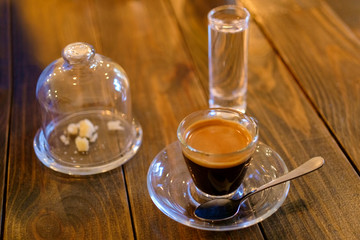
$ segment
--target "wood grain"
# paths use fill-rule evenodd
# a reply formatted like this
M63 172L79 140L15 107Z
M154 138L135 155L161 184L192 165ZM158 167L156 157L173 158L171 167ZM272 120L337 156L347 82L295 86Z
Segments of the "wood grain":
M330 239L334 238L345 239L356 239L359 234L357 217L360 213L349 206L358 205L359 195L355 193L360 191L359 177L328 131L296 84L292 76L268 43L264 42L263 36L253 28L254 34L257 38L253 36L249 54L253 56L249 63L250 75L248 80L252 83L249 87L249 111L253 112L260 122L261 140L272 146L283 156L289 168L292 169L304 162L310 157L320 155L326 159L326 165L317 172L292 182L290 192L287 200L281 208L272 217L261 223L265 232L265 236L270 239L276 238L285 239Z
M156 154L166 146L176 140L176 130L179 122L189 113L199 109L207 107L207 101L202 86L196 77L194 67L170 6L164 1L137 1L117 8L115 3L108 5L100 5L99 12L115 11L112 14L122 16L121 20L127 23L125 27L116 32L112 32L112 28L103 28L104 35L112 35L113 39L103 39L110 48L109 53L119 52L116 60L121 63L126 70L131 80L134 114L141 122L144 132L144 140L140 151L136 157L124 166L133 217L136 239L237 239L241 237L256 239L263 239L262 235L258 228L254 227L240 231L230 232L220 232L214 233L196 230L182 225L164 215L152 202L148 194L146 186L146 177L149 166ZM109 14L100 17L101 25L114 24L121 26L120 22L111 23ZM115 39L119 39L119 45L111 44Z
M348 27L358 36L356 37L360 39L360 18L359 14L360 10L360 5L359 1L355 0L338 1L336 0L325 0L334 12L340 17L342 21L348 25Z
M360 232L358 218L360 213L351 206L358 206L360 188L359 177L347 160L318 115L301 90L292 75L257 26L252 22L250 29L249 69L249 81L248 112L253 115L259 120L261 140L271 146L283 156L286 163L291 170L312 156L321 155L327 160L324 168L315 173L292 182L288 198L278 212L262 223L265 237L270 239L357 239ZM193 26L193 19L180 8L174 8L189 48L201 77L204 86L207 86L207 78L202 78L206 76L207 68L205 62L196 62L206 60L206 52L198 49L204 49L204 44L195 40L206 37L198 35L207 33L196 31L201 28L200 22L204 23L202 28L206 28L206 21L196 21L199 25ZM198 10L199 16L203 15L204 9ZM286 11L289 7L284 5L282 11ZM187 10L191 8L187 2ZM272 8L266 8L271 12ZM310 49L316 52L316 48ZM249 7L250 10L257 10ZM196 16L196 12L191 14Z
M194 236L201 238L211 237L217 239L245 236L262 239L262 235L256 227L239 232L212 233L193 230L176 223L161 213L150 200L146 187L146 174L153 157L165 146L176 139L176 127L181 118L195 110L206 106L205 98L193 72L193 66L186 53L184 42L167 5L162 2L139 1L135 2L117 2L87 1L85 5L80 5L76 2L59 5L59 2L47 2L37 5L32 1L27 1L20 4L14 4L14 55L16 63L14 67L15 97L16 103L13 108L13 127L11 131L12 139L10 143L10 163L5 232L6 239L129 239L133 238L146 239L150 237L154 239L175 238L188 239ZM40 123L40 118L32 113L40 110L36 107L35 94L36 80L43 67L58 57L62 47L73 41L85 41L93 44L99 53L109 56L125 68L129 76L133 99L134 116L141 122L144 132L143 145L138 155L124 166L128 192L131 206L128 205L121 168L104 174L87 178L76 179L54 173L39 163L32 150L32 139ZM129 209L131 208L134 225L135 235L132 235L132 230ZM164 22L170 26L164 29Z
M42 165L36 157L33 148L33 138L41 123L35 95L36 82L43 68L53 60L60 57L62 48L71 41L83 41L97 44L98 37L93 31L99 27L94 23L95 17L89 13L95 10L93 5L82 5L78 2L53 2L24 1L12 3L13 52L14 64L13 70L14 94L13 98L11 134L9 153L9 167L4 239L133 239L134 237L125 183L122 168L104 174L81 178L74 178L56 173Z
M8 1L0 1L0 21L4 23L0 28L0 104L1 102L0 109L0 174L0 192L1 196L0 201L0 214L1 212L0 224L2 225L3 221L4 211L4 197L6 185L7 148L8 147L9 127L10 101L11 96L10 65L11 60L10 55L9 49L10 45L10 25L9 18L10 14ZM0 235L4 235L2 229Z
M261 26L299 83L303 90L313 103L330 129L339 141L352 162L360 169L360 151L357 146L360 139L360 123L356 120L360 114L360 107L353 104L360 101L360 48L360 42L355 35L327 5L321 1L302 1L301 4L294 1L287 1L280 5L278 1L266 1L266 8L263 0L244 1L253 14L255 19Z
M3 220L4 212L4 199L3 197L5 193L6 173L7 162L8 146L9 130L10 124L9 120L10 116L11 98L11 57L10 48L11 44L10 39L10 6L9 1L5 0L1 0L0 3L0 22L2 23L0 29L0 195L1 193L0 202L0 212L1 216L0 221L0 226L2 226L4 219ZM3 236L3 232L1 229L0 235Z
M3 215L4 239L253 239L358 239L360 235L359 208L360 178L332 135L337 138L356 165L358 124L350 119L359 114L357 106L350 108L357 99L358 51L357 38L324 2L305 0L300 1L286 0L276 1L244 0L252 15L250 33L249 66L248 112L260 121L261 140L275 149L283 158L289 168L294 168L312 156L321 155L327 160L325 166L320 170L293 182L287 199L279 210L260 224L242 230L227 232L208 232L185 227L164 215L151 201L146 186L146 176L151 161L162 148L176 140L176 128L181 119L191 112L207 107L207 12L215 6L232 3L233 1L180 0L156 1L147 0L129 1L108 0L62 1L28 0L11 2L11 14L9 10L10 0L2 0L0 20L9 21L0 28L0 45L1 87L0 97L6 102L0 109L9 110L12 96L11 117L0 115L0 141L9 146L6 205ZM35 95L37 78L45 66L60 56L62 48L68 43L82 41L93 44L97 52L111 58L125 68L130 80L134 116L140 121L144 132L143 143L138 154L122 167L106 173L87 177L74 178L54 172L41 164L35 156L32 145L34 135L40 126L40 118ZM6 160L6 147L0 146L0 156ZM10 125L10 140L7 144L7 129ZM6 64L11 57L13 65L12 69ZM14 84L13 97L8 89ZM0 184L5 175L0 172ZM350 139L342 139L347 133ZM0 171L6 169L0 164Z

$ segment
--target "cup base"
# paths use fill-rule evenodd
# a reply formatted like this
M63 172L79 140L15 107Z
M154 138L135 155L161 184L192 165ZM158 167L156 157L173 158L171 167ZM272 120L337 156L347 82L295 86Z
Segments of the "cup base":
M196 206L205 202L216 199L237 199L241 197L244 194L243 187L241 186L233 192L225 195L214 195L208 194L204 192L197 188L191 179L188 183L187 186L187 191L188 195L191 200L192 203Z
M227 104L216 104L215 101L211 100L209 100L209 107L212 108L230 108L238 111L242 113L245 113L246 111L246 102L243 103L239 105Z

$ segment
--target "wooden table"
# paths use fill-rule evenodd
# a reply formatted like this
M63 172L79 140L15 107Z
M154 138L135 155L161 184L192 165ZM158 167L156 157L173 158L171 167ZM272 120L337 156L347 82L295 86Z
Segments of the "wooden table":
M259 224L240 230L228 232L209 232L186 227L167 217L153 204L147 191L146 176L150 164L157 153L167 145L176 141L176 128L181 119L191 112L207 107L208 92L207 51L207 13L213 7L234 2L219 0L147 0L109 1L91 0L82 1L38 0L1 0L0 11L0 149L1 233L4 239L238 239L360 239L360 120L360 2L356 0L243 0L251 15L249 62L248 113L256 117L260 124L260 140L275 149L283 158L290 170L313 156L322 155L327 163L318 171L292 182L288 197L277 212ZM93 176L77 178L57 173L42 165L35 155L32 144L34 136L41 123L35 92L36 82L43 68L59 57L63 47L78 40L92 44L98 53L110 57L125 69L130 79L134 114L141 123L144 133L143 144L135 157L123 166L109 172Z

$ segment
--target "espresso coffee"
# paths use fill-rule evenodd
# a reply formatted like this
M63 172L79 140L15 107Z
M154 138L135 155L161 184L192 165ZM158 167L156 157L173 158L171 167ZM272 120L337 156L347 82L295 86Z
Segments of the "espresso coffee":
M252 136L246 128L237 122L217 118L198 121L192 124L186 129L184 137L186 144L197 151L182 151L190 173L197 188L205 193L212 195L225 195L234 192L240 185L244 177L252 155L253 149L246 149L252 141Z

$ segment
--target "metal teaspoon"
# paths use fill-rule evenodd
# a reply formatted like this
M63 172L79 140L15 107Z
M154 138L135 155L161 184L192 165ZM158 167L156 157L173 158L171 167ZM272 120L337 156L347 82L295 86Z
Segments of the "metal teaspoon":
M324 159L319 156L310 159L306 162L293 170L284 175L269 182L263 185L258 188L251 191L246 194L239 199L217 199L211 200L200 205L196 208L194 213L196 217L202 220L211 221L220 221L229 219L235 216L238 212L240 208L241 203L246 199L251 196L257 193L266 189L285 182L299 177L309 173L318 169L324 164Z

